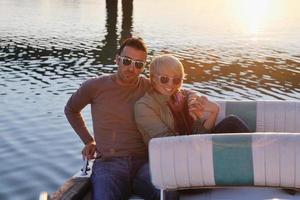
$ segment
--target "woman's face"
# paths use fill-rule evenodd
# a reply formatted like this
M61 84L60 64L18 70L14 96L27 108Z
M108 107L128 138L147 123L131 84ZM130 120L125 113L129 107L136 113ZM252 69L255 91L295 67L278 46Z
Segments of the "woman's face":
M173 68L167 67L161 67L158 73L154 75L153 79L154 84L153 84L155 89L161 94L170 96L180 89L182 84L182 78L183 76L180 70L174 70Z

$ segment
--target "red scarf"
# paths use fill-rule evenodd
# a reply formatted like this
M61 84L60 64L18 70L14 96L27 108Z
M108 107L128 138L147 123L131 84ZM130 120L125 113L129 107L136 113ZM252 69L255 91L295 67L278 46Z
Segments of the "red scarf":
M177 132L181 135L188 135L192 134L192 127L194 122L193 118L189 115L188 103L187 99L187 95L184 90L180 90L182 91L179 91L175 94L171 96L170 100L168 101L168 105L172 113L174 119L175 131Z

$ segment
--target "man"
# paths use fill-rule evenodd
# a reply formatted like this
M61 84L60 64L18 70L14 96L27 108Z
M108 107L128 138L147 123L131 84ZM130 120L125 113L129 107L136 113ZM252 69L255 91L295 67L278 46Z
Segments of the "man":
M68 120L85 145L83 149L82 154L88 159L94 158L94 153L97 152L97 158L94 163L92 176L93 194L93 199L109 200L120 199L128 199L132 191L145 199L154 199L159 198L159 191L152 186L147 165L147 150L140 134L137 129L134 121L133 108L135 103L145 92L150 86L149 81L145 78L139 76L145 67L147 54L147 49L145 45L141 40L133 38L128 38L121 46L116 57L116 63L118 67L117 73L88 80L82 84L80 88L71 96L65 108L65 113ZM94 134L94 138L92 137L87 128L80 112L87 104L91 104L91 109Z

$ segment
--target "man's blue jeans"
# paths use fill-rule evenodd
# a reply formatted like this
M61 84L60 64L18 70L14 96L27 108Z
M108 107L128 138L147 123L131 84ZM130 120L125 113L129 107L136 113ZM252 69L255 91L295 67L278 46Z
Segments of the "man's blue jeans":
M131 195L133 193L145 199L159 199L159 190L155 189L151 182L149 171L149 166L147 162L147 158L143 157L129 156L124 157L119 157L106 159L100 158L95 160L93 167L92 180L93 190L92 195L94 200L127 200Z

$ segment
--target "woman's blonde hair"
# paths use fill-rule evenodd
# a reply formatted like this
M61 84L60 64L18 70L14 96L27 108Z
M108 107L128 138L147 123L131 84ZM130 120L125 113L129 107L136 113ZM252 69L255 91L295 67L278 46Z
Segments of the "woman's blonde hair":
M161 55L157 56L151 61L149 69L150 73L150 80L152 81L154 75L160 74L159 73L161 68L167 67L172 71L177 72L181 74L181 78L184 78L185 75L183 66L179 59L172 55L168 54L163 54L165 55Z

